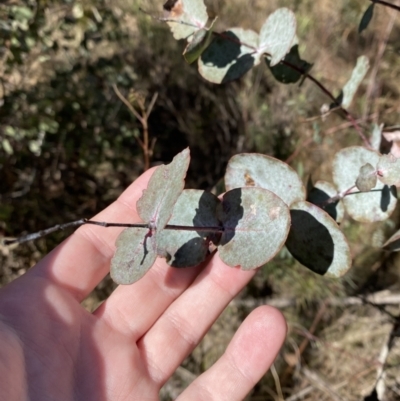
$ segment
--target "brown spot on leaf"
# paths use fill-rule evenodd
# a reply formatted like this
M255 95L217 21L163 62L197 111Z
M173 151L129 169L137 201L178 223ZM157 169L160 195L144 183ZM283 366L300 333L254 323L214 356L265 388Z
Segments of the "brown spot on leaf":
M245 180L246 184L246 186L255 186L255 183L251 176L246 172L244 175Z
M168 0L164 5L163 7L166 12L166 16L169 18L173 19L178 18L183 15L184 11L183 9L183 5L181 0Z

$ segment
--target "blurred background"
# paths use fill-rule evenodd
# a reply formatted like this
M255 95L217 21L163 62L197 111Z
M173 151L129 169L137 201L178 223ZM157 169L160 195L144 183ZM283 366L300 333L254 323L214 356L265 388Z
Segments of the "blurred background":
M350 124L334 113L321 119L320 108L330 100L309 80L302 85L282 85L275 81L265 65L260 65L237 81L221 85L210 84L199 76L196 65L187 65L181 55L185 44L174 40L166 25L139 11L140 6L157 16L162 14L162 1L154 0L3 0L0 5L0 236L15 236L84 217L90 217L111 203L147 166L139 141L143 138L143 126L129 109L133 107L139 113L156 99L148 123L150 165L168 163L177 152L190 145L192 159L186 187L211 190L220 182L229 158L238 152L256 152L268 154L288 162L306 182L310 178L331 180L331 162L335 152L346 146L363 144ZM262 268L252 282L229 306L204 339L161 391L161 400L172 400L194 379L218 359L241 322L256 305L268 303L278 306L287 317L289 328L288 338L272 370L257 385L246 400L400 400L400 348L396 341L399 334L400 268L398 255L381 252L380 247L399 226L398 209L387 222L366 225L345 218L342 227L351 244L354 261L352 270L339 281L315 275L294 261L285 249L271 262ZM217 31L236 26L258 30L268 15L278 7L287 6L296 13L301 56L315 65L310 72L337 96L350 75L358 56L365 54L370 58L371 68L351 107L351 111L368 136L374 123L384 123L388 130L397 130L400 107L400 28L398 12L377 5L369 29L358 35L358 23L370 2L366 0L310 1L210 0L206 3L210 17L218 15ZM70 233L62 232L12 249L0 247L0 286L5 285L26 271ZM107 277L83 304L91 311L115 289ZM382 394L373 399L379 377Z

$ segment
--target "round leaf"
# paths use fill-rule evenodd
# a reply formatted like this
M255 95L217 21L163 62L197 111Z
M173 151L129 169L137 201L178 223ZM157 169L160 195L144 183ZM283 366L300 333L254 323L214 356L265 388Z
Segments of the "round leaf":
M218 84L227 82L236 79L240 77L250 70L253 66L258 64L261 56L257 54L258 34L251 30L245 30L241 28L232 28L216 36L209 47L204 51L199 59L199 72L206 80Z
M355 185L361 167L368 163L375 167L380 159L380 155L375 151L367 149L363 147L351 147L340 150L335 156L333 163L333 180L340 193L344 194L351 189L350 193L343 198L343 202L346 209L350 216L357 221L366 222L382 221L388 218L395 208L397 200L396 197L389 187L378 181L376 186L372 191L364 193L359 192L356 188L350 189Z
M225 193L218 209L218 216L223 225L224 229L218 249L221 259L231 267L239 266L244 270L254 269L266 263L273 258L283 245L287 236L290 224L290 214L287 206L278 196L267 190L255 187L234 189Z
M189 147L176 155L170 164L159 166L153 174L149 181L147 189L144 190L142 196L137 203L137 210L140 217L147 223L151 223L156 229L160 230L164 228L171 216L175 204L184 187L184 181L189 164L190 158Z
M306 194L305 189L297 173L289 166L285 163L272 157L260 154L252 153L253 154L244 153L233 156L228 163L225 176L225 185L227 190L249 186L267 189L277 195L289 206L294 202L305 200Z
M205 28L208 18L207 10L203 0L169 0L164 4L164 8L168 24L176 40L189 38L192 35L199 30Z
M292 205L290 212L292 224L290 230L286 243L286 245L291 254L302 264L318 274L335 277L339 277L346 273L351 266L351 255L348 243L345 237L334 220L325 212L320 208L308 202L302 201Z
M174 267L188 267L195 266L204 261L209 254L209 246L210 240L214 242L221 236L213 232L173 230L165 229L158 234L158 241L157 252L159 256L166 257L168 264ZM220 201L214 194L200 190L184 190L175 205L171 219L169 221L169 225L173 225L203 227L219 227L220 224L216 216L216 209Z
M294 13L290 10L286 8L281 8L270 14L261 29L258 50L260 54L268 53L270 56L270 64L272 67L279 63L291 49L296 33L296 19Z
M117 249L111 261L111 266L110 270L111 278L118 284L131 284L137 281L144 276L154 263L157 255L156 250L156 232L153 231L149 236L149 229L145 228L127 228L118 236L116 243Z
M339 224L343 220L344 214L344 208L343 204L340 200L336 200L332 202L330 202L331 199L337 196L337 191L333 184L322 180L316 182L313 186L308 192L307 201L321 208L322 209Z
M385 184L390 186L394 185L396 186L400 186L400 158L397 158L391 154L387 155L383 155L381 156L377 165L378 176L380 181Z

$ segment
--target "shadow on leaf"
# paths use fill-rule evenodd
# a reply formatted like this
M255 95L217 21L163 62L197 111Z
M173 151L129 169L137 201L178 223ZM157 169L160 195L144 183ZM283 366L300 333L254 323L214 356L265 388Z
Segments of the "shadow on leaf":
M179 248L177 250L173 256L173 260L169 263L171 267L180 268L193 267L198 265L205 260L209 253L208 248L208 244L203 238L197 237L198 238L193 238L188 241ZM172 257L170 254L167 259L168 263Z
M225 31L215 38L209 47L201 54L201 62L205 65L204 77L212 82L223 83L234 80L240 77L250 70L254 65L255 61L252 50L241 43L241 39L232 31Z
M209 254L209 245L210 241L217 243L221 235L220 233L199 231L164 230L162 234L162 238L159 242L159 247L157 251L160 256L166 257L168 264L174 267L181 268L196 266L206 259ZM184 202L178 202L174 210L174 214L180 217L171 223L174 224L197 227L219 227L220 224L216 217L216 206L220 202L216 196L210 193L202 191L190 190L182 194ZM202 192L200 197L196 194Z
M309 72L313 65L304 60L301 59L298 48L298 44L295 44L281 62L276 65L271 67L269 58L265 57L265 61L274 77L280 82L286 84L292 84L297 82L301 79L303 75ZM292 65L298 69L293 68L289 65Z
M286 243L286 245L291 254L302 264L316 273L323 275L327 272L333 262L334 254L334 243L332 237L327 228L308 212L301 210L290 210L292 225Z
M339 201L332 202L327 204L327 201L332 198L324 191L318 188L314 187L308 193L307 201L319 207L325 211L331 217L337 222L337 206Z
M253 57L249 54L245 54L236 60L236 61L228 70L221 83L225 83L234 80L243 75L248 71L254 66L254 57Z
M215 38L209 47L204 52L201 57L203 63L207 64L211 64L218 68L222 68L226 67L240 56L241 52L241 46L240 39L232 31L226 31L221 33L219 37ZM222 47L224 51L215 51L217 48L218 50Z
M388 210L388 207L390 203L390 198L391 192L389 186L385 185L382 189L381 191L381 195L380 206L382 211L385 212Z
M242 218L244 214L244 211L242 205L242 190L239 188L228 191L223 197L221 204L222 208L221 219L224 229L220 244L223 245L227 244L234 237L235 233L235 227L237 227L238 223Z

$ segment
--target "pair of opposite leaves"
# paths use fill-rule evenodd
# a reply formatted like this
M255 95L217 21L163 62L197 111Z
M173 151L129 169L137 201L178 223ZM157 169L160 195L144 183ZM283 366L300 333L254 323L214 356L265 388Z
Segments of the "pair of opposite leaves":
M286 8L281 8L269 15L258 34L252 30L246 30L242 28L231 28L222 33L213 32L215 20L207 28L208 18L207 10L203 0L168 0L164 7L166 17L165 19L170 27L175 40L186 39L188 44L183 54L186 60L191 63L199 59L199 72L207 80L214 83L222 83L239 78L254 66L259 64L262 57L266 54L268 59L267 63L271 68L277 65L291 50L297 44L296 31L296 19L294 13ZM296 46L294 53L299 53Z
M164 6L167 22L176 40L186 39L188 44L183 54L187 62L191 63L198 59L199 69L200 74L208 81L219 84L239 78L259 63L263 56L273 76L280 82L287 84L299 82L304 74L308 73L313 65L300 58L296 33L296 19L294 13L286 8L280 8L270 14L262 26L259 34L251 30L246 30L242 28L231 28L221 33L213 32L215 19L207 29L208 17L207 10L203 0L169 0ZM360 56L351 77L336 100L335 105L340 104L345 108L349 106L357 89L369 68L369 62L365 56Z
M188 267L198 265L210 254L209 247L211 241L218 247L221 259L230 265L250 269L258 267L270 260L284 244L290 227L290 215L288 207L280 197L265 189L252 187L233 189L225 193L221 202L214 194L195 190L184 190L184 181L190 158L189 149L185 149L172 160L171 164L158 167L150 180L147 188L137 203L138 214L150 228L126 228L117 239L117 249L111 263L111 276L118 284L130 284L140 279L152 266L157 255L166 257L168 262L174 267ZM190 231L165 229L167 224L198 228ZM203 232L203 227L216 229Z

